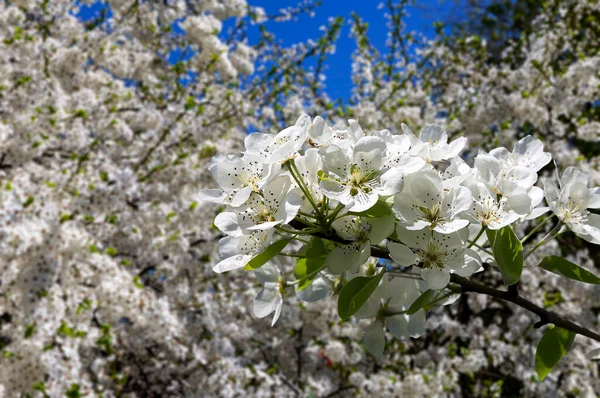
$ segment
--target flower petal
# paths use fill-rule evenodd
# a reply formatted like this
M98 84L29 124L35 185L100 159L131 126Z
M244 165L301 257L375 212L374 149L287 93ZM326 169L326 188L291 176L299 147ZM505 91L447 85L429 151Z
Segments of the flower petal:
M434 290L439 290L445 288L448 284L450 280L450 275L447 269L443 268L433 267L429 267L431 268L426 268L421 271L421 275L426 282L429 289Z
M384 326L382 321L376 320L367 327L363 340L363 343L365 347L373 356L377 357L381 357L384 351L385 347L385 336L383 328Z

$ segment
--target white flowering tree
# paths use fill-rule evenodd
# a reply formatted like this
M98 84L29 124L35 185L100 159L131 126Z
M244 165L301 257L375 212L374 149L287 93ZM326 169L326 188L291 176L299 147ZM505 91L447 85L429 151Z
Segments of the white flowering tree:
M593 20L598 12L594 2L560 2L542 7L532 29L507 45L504 57L478 37L456 39L442 35L431 41L404 29L408 1L383 3L389 26L387 49L376 49L369 41L367 25L355 14L348 21L358 45L353 58L353 98L349 105L328 97L323 72L344 20L333 17L320 38L284 48L263 22L284 22L296 30L295 19L314 12L316 4L305 3L273 14L238 0L89 2L20 0L0 3L0 214L3 220L0 236L0 396L324 396L542 395L554 390L573 395L599 392L597 368L585 356L592 351L598 326L593 256L597 241L597 170L596 53L598 38ZM80 8L94 3L97 14L83 21ZM540 381L570 346L568 356ZM251 29L258 31L256 43L246 39ZM274 314L271 323L256 319ZM535 348L541 344L537 370Z

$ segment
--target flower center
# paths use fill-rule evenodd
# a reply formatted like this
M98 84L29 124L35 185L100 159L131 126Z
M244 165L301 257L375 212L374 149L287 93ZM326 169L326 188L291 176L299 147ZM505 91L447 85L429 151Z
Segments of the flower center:
M421 218L431 224L431 229L433 229L439 224L444 222L445 220L442 214L442 208L441 203L438 203L429 208L422 206L418 208L422 214Z
M573 201L569 201L562 209L562 217L565 222L578 223L587 220L587 216L588 212L581 208L580 204Z
M497 205L495 201L491 198L487 198L481 203L482 206L482 210L476 213L477 218L483 225L488 226L492 223L500 222L500 215L499 215L502 205Z
M427 247L424 251L420 251L418 254L422 263L424 268L428 268L432 267L443 268L446 255L446 253L439 250L439 246L432 243L429 243Z

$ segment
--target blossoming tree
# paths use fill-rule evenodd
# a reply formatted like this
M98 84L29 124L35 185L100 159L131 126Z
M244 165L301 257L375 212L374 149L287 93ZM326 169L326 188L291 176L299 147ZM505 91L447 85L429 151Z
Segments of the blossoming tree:
M595 150L597 81L597 6L593 1L544 4L534 24L491 64L485 41L478 37L428 40L404 29L408 0L382 4L390 27L387 48L378 50L370 41L367 26L357 14L348 21L358 45L353 58L353 99L348 105L328 97L322 73L344 21L333 17L320 38L285 48L262 22L279 21L293 25L295 17L313 13L315 4L305 3L272 15L243 1L107 1L92 19L80 20L79 8L95 2L18 0L0 4L0 212L3 222L0 235L0 395L5 396L331 396L379 396L540 395L556 390L565 395L592 395L599 390L596 366L584 356L594 350L598 326L593 256L597 238L597 154ZM249 29L258 30L256 43L246 40ZM271 323L256 319L274 314ZM239 266L253 271L230 271Z

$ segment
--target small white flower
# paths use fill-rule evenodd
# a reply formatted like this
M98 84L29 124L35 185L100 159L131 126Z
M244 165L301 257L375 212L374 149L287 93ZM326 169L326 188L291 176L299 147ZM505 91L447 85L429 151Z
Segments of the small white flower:
M503 163L506 168L514 167L516 166L528 168L537 173L541 169L547 164L549 163L552 157L550 153L543 151L543 143L538 139L528 135L517 142L511 153L506 148L502 147L491 150L489 154L495 157Z
M316 116L312 123L308 133L308 144L316 148L332 145L347 149L350 145L354 143L348 136L348 127L341 125L329 126L325 120L319 116Z
M369 209L376 203L380 196L389 196L401 191L403 174L398 169L384 167L384 155L386 151L386 145L382 138L376 137L362 137L350 151L334 146L324 147L321 151L325 171L330 176L322 181L320 187L325 196L338 201L347 206L349 211L359 212Z
M212 158L211 163L208 168L217 183L221 189L207 189L200 192L199 199L213 203L226 204L236 207L243 205L250 196L251 192L259 192L263 185L279 173L280 169L280 165L269 165L261 163L257 161L230 155L218 155Z
M405 177L405 186L403 191L394 197L393 211L396 217L404 227L410 230L420 230L427 227L440 233L451 233L467 226L469 222L463 219L457 219L456 216L470 208L473 199L470 190L464 187L455 187L446 192L443 187L443 180L435 170L424 169Z
M310 148L306 150L304 155L297 157L294 161L302 179L312 197L319 203L323 199L323 194L320 188L319 184L318 171L323 169L323 163L318 149L314 148ZM309 214L314 210L308 200L306 200L301 210Z
M461 137L448 144L448 135L439 125L433 124L428 125L421 130L418 139L406 124L402 124L402 128L405 134L410 137L412 143L412 147L408 154L420 157L427 162L440 161L450 159L456 157L461 152L465 145L467 140L465 137Z
M308 302L314 302L319 301L327 297L330 291L330 283L323 277L316 277L306 288L296 291L296 295L300 300Z
M304 144L308 136L308 130L310 126L310 117L305 114L300 116L295 125L286 128L277 134L257 133L253 133L247 136L244 142L246 150L244 153L249 158L267 164L278 163L282 163L289 159L294 158L300 149Z
M214 222L217 227L223 232L232 236L239 236L248 231L255 230L264 230L273 228L278 225L288 223L295 218L302 204L302 199L297 189L290 190L291 186L291 182L288 176L283 175L276 178L270 182L264 185L259 193L253 192L246 202L246 207L244 210L235 212L223 212L217 215Z
M359 266L365 263L371 255L371 244L376 245L389 236L394 230L394 220L392 216L377 218L371 218L348 215L339 218L332 223L332 227L340 237L353 243L336 247L328 256L325 263L329 271L334 274L339 274L346 271L355 272Z
M560 189L552 182L548 180L543 180L544 186L545 198L551 210L563 222L577 235L583 239L595 244L600 244L600 215L592 213L586 209L596 209L600 208L600 187L592 188L588 188L588 177L584 173L573 167L568 167L563 173L562 177L559 181Z
M263 287L255 297L253 311L255 316L259 318L263 318L274 312L274 314L271 326L274 326L280 316L283 305L283 299L286 290L285 281L283 280L278 266L272 262L268 262L254 272L256 277Z
M251 259L269 245L273 234L273 230L258 231L252 231L245 235L237 236L229 236L222 238L219 242L219 254L222 259L213 269L214 272L221 273L242 268L246 266Z
M390 280L388 273L382 277L380 284L367 301L354 315L358 319L376 318L366 330L363 342L366 349L377 358L383 354L385 343L384 327L385 325L394 337L400 340L406 340L410 337L416 338L424 334L425 324L425 311L421 309L414 314L408 316L406 312L412 304L421 294L417 280L397 277Z
M392 260L399 265L408 266L422 264L421 275L430 289L435 290L443 289L450 282L450 273L455 273L464 277L470 276L480 268L481 260L478 254L465 246L468 238L468 228L449 234L442 234L427 230L416 232L397 227L397 234L402 243L388 242L388 247Z
M375 133L374 135L383 139L386 145L386 150L384 162L386 166L398 168L405 175L413 173L421 169L426 165L426 161L419 157L411 156L409 153L412 144L409 136L405 135L396 135L392 134L387 130L383 130Z
M502 197L498 199L498 195L493 192L485 184L474 182L470 187L474 200L471 208L464 213L465 217L476 223L479 223L492 230L500 229L531 213L532 209L532 202L531 198L526 192L509 197Z

